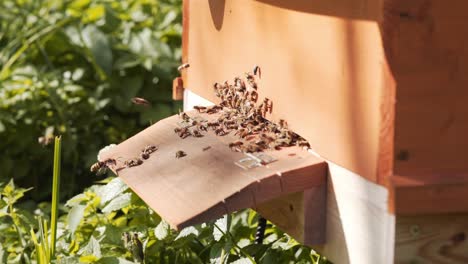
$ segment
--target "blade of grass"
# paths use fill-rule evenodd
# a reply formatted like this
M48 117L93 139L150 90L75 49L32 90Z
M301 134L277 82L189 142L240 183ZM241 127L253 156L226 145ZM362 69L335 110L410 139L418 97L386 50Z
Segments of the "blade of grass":
M59 189L60 181L61 147L61 137L55 137L54 159L53 178L52 194L51 217L51 230L50 255L53 260L54 258L56 246L56 237L58 215Z

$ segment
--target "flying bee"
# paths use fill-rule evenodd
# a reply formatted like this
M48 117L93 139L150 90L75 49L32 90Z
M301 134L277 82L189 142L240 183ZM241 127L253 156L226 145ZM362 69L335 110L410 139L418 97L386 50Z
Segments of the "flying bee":
M261 78L261 68L259 66L255 66L253 72L254 75L258 75L259 78Z
M114 166L117 164L116 160L112 158L109 158L103 161L99 161L95 163L90 167L90 171L99 175L100 175L106 172L109 166Z
M124 162L124 165L127 167L132 167L140 165L143 163L143 160L139 158L135 158L128 160Z
M175 155L177 159L178 158L181 158L187 155L184 151L180 150L178 151L177 151Z
M145 99L143 98L137 97L135 97L131 99L132 103L136 104L137 105L142 105L147 107L151 106L151 103Z
M190 67L190 64L188 63L184 63L186 64L183 64L178 67L178 71L181 71Z
M193 108L199 112L199 113L203 113L206 112L207 107L201 106L194 106Z

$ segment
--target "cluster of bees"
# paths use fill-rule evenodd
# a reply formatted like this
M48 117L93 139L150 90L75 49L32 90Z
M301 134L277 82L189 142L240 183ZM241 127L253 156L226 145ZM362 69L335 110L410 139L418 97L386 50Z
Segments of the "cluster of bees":
M267 115L272 113L273 109L273 103L270 99L264 98L259 105L258 85L256 81L256 77L261 78L261 69L257 65L252 72L245 73L245 79L238 77L234 78L233 84L226 81L222 84L216 82L213 86L215 94L222 101L218 104L210 107L198 106L193 107L200 113L213 114L220 114L215 120L210 122L205 120L197 120L191 117L186 112L179 113L179 116L186 125L174 129L174 132L182 139L186 138L190 136L197 137L203 137L205 133L211 130L218 136L224 136L232 132L240 139L236 141L229 143L228 146L232 151L248 153L261 152L267 150L279 150L284 147L297 146L310 148L309 143L302 137L288 129L287 121L280 119L277 124L266 119ZM158 148L153 145L148 145L141 152L139 157L133 158L125 161L123 167L118 170L136 166L143 164L143 161L149 158L151 153L155 152ZM91 171L96 172L107 169L110 166L116 166L117 162L111 158L106 160L97 162L91 166ZM131 100L136 104L151 105L147 101L141 98L135 98ZM183 151L179 149L175 154L175 158L181 158L188 155ZM189 64L183 64L179 70L187 69ZM203 151L207 150L211 147L204 147Z
M258 86L256 80L256 76L261 77L261 70L258 66L254 68L253 72L245 73L245 80L238 77L234 78L233 84L227 81L222 84L216 82L213 86L214 90L216 96L221 99L221 103L210 107L198 106L193 107L200 113L213 114L219 113L219 117L214 121L210 122L206 121L198 121L192 118L185 113L180 113L179 116L188 125L174 130L179 137L184 138L189 136L198 137L202 137L204 132L211 130L218 136L223 136L233 132L240 140L229 143L229 148L234 151L247 153L260 152L271 149L279 150L284 147L295 146L310 147L309 143L302 137L288 129L287 121L283 120L279 120L278 124L272 123L266 119L267 115L272 113L273 107L273 103L270 99L264 98L258 105Z
M119 170L126 168L137 166L143 164L143 161L149 159L150 155L154 152L158 150L158 147L154 145L148 145L143 149L141 150L140 155L139 157L132 158L125 161L124 162L124 166L118 169ZM90 171L99 174L105 173L110 166L116 166L117 164L117 160L112 158L109 158L103 161L99 161L95 163L91 166Z

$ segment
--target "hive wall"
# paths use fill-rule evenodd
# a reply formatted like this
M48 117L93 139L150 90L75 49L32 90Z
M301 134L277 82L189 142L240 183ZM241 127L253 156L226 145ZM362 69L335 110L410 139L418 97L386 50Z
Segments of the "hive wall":
M292 129L309 140L313 149L322 156L374 182L383 182L379 177L390 175L392 160L393 115L386 110L392 106L388 97L393 95L386 89L390 80L383 49L379 19L381 11L380 1L305 1L258 1L238 0L214 1L185 1L184 61L191 64L185 77L185 87L208 99L215 101L212 89L213 83L233 79L235 74L240 75L258 65L262 68L262 77L259 83L259 94L274 101L272 120L286 119Z

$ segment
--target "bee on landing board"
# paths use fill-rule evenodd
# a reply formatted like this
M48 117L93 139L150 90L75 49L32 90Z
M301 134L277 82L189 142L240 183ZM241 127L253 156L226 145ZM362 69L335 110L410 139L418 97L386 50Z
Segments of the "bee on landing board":
M95 163L90 167L90 171L99 175L100 175L106 172L109 166L115 166L117 163L115 159L111 158L110 158L103 161L99 161Z
M187 156L187 155L184 151L180 150L178 151L177 151L175 155L177 159L178 158L181 158Z

